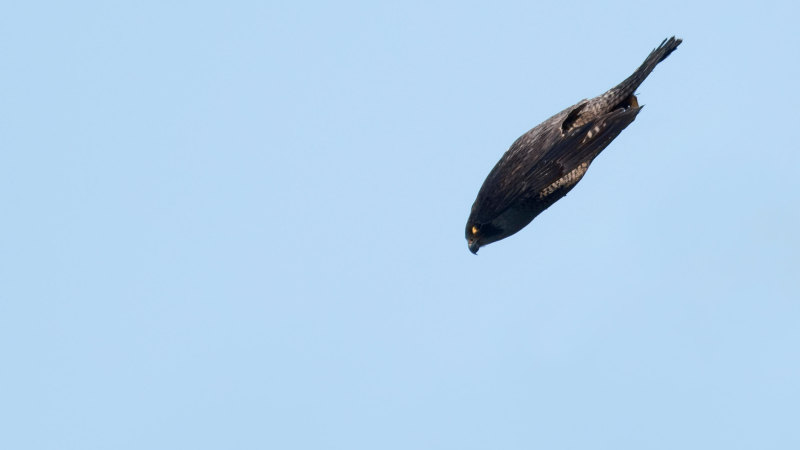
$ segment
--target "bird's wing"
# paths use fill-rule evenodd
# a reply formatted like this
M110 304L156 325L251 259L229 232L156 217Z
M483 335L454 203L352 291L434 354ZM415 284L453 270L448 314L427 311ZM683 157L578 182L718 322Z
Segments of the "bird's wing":
M479 222L488 223L518 201L534 197L584 162L590 162L623 130L634 120L641 107L634 107L623 110L617 110L570 131L548 147L540 148L511 148L495 168L487 181L489 189L481 198ZM538 146L537 143L528 144L520 143L520 145Z

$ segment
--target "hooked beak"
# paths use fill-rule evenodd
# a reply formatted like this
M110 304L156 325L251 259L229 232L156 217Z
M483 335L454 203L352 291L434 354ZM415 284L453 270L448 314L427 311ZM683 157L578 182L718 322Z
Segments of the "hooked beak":
M477 240L473 240L472 239L468 240L468 245L469 249L473 254L477 255L477 253L480 247Z

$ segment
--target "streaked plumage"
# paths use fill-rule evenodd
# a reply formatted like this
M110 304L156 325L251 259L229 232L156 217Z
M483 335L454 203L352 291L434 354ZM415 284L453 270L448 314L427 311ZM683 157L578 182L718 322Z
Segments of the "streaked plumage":
M682 41L673 37L663 41L659 47L653 50L643 63L630 77L600 96L587 100L583 100L548 119L518 138L491 171L484 182L473 205L466 227L466 236L470 250L475 254L480 247L505 238L522 229L539 214L565 195L579 182L596 156L634 120L641 109L634 92L659 62L663 61Z

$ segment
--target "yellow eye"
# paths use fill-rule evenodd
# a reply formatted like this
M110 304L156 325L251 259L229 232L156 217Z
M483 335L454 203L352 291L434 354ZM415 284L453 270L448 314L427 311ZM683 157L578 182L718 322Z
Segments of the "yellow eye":
M478 228L477 226L473 226L471 229L472 234L474 235L478 233Z

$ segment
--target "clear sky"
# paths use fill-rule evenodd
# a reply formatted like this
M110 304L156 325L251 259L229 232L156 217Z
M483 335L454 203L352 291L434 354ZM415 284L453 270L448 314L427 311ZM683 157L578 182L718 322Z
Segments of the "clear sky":
M800 126L800 39L798 2L268 2L117 2L9 2L1 8L0 206L0 447L7 449L588 449L800 449ZM579 186L520 233L471 255L463 235L469 209L485 176L514 139L546 118L583 98L598 95L628 76L661 41L674 34L685 41L638 90L643 112L597 160Z

